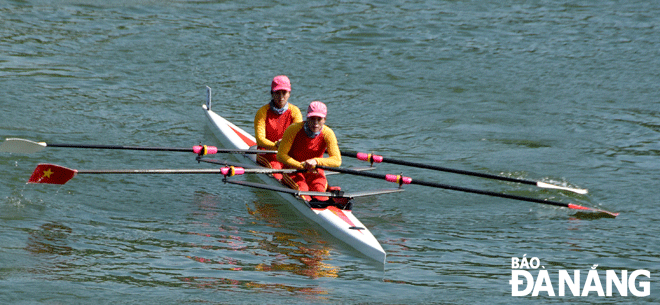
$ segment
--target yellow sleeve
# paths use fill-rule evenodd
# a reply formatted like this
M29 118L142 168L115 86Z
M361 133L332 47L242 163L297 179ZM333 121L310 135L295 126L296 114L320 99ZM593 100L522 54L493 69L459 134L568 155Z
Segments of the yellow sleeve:
M324 158L316 158L318 165L330 167L337 167L341 166L342 159L340 151L338 147L338 143L334 131L327 126L323 126L322 134L326 143L326 147L328 155L328 157Z
M300 109L296 106L292 104L289 103L290 109L291 109L291 113L293 120L292 124L295 123L302 122L303 120L302 115Z
M302 122L291 124L285 131L279 146L277 156L278 161L283 163L287 167L300 169L304 169L301 163L289 156L289 152L297 134L302 128L304 123Z
M258 146L271 150L276 150L277 148L274 142L271 141L266 138L266 122L267 112L270 106L266 104L259 109L255 116L254 123L255 135L256 141Z

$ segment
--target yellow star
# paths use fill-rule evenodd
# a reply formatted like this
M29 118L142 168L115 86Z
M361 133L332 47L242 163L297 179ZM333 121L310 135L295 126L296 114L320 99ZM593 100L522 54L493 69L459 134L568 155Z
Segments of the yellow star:
M50 178L50 176L54 173L49 167L47 170L43 172L43 177L41 178Z

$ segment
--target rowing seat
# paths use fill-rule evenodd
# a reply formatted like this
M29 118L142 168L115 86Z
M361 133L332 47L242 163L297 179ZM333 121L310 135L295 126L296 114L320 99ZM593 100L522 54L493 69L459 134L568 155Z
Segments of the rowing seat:
M326 201L321 201L317 199L312 199L309 203L312 208L326 208L329 206L334 206L340 209L345 210L352 210L352 206L353 204L351 198L343 197L332 197ZM337 186L328 186L326 190L328 192L338 193L341 192L341 187Z

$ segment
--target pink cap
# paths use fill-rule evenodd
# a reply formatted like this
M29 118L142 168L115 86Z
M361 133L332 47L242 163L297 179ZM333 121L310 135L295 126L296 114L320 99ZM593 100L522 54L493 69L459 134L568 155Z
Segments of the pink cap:
M309 106L307 112L307 118L312 117L317 117L326 118L327 112L327 106L323 103L319 101L313 101Z
M275 92L281 90L285 90L289 92L291 91L291 85L290 81L288 77L284 75L280 75L275 77L274 76L271 86L271 92Z

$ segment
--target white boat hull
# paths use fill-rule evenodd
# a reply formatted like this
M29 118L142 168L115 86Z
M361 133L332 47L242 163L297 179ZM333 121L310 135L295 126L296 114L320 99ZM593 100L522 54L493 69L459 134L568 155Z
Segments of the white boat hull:
M321 208L310 208L306 202L301 198L297 196L285 193L278 193L300 212L308 219L318 224L326 230L332 235L368 257L385 264L386 254L381 245L373 235L353 214L351 210L342 210L335 207ZM248 149L256 144L255 138L250 134L230 122L213 111L206 105L202 105L205 114L208 119L209 126L217 139L226 148ZM275 186L283 186L279 181L266 174L258 174L258 176L264 183ZM256 155L253 154L243 155L256 165Z

